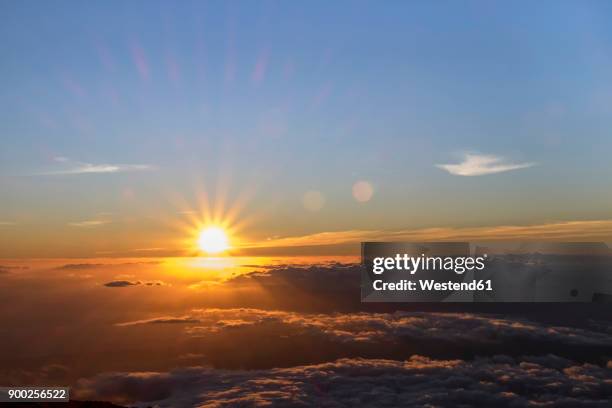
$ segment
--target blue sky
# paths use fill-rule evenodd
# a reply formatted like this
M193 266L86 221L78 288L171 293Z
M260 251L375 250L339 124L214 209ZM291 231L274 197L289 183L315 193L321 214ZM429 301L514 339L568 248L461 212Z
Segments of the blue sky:
M16 235L35 229L47 231L48 237L72 224L108 213L120 218L149 215L145 230L156 230L155 217L176 212L172 197L190 198L204 186L214 197L216 184L225 183L233 197L254 188L247 212L274 208L250 234L258 237L308 234L324 231L543 223L551 221L607 219L611 216L612 84L612 6L607 2L299 2L97 2L3 2L0 6L0 75L3 85L0 94L0 189L0 219ZM466 153L490 159L477 175L468 163L467 175L455 174L438 165L465 163ZM350 190L357 181L367 181L374 191L367 201L356 201ZM304 205L304 193L319 192L324 202L313 211Z

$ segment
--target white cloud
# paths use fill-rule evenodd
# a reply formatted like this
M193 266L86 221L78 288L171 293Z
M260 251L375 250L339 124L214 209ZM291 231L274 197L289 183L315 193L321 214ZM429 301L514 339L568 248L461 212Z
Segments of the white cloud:
M71 166L65 169L43 172L36 174L45 176L64 175L95 174L117 173L122 172L145 171L155 170L155 167L147 164L96 164L81 162L74 162L65 157L55 157L54 161Z
M464 155L463 161L457 164L437 164L436 166L449 172L450 174L462 176L475 176L493 174L531 167L535 165L535 163L525 162L527 163L517 163L507 162L503 157L492 155L484 155L468 153Z

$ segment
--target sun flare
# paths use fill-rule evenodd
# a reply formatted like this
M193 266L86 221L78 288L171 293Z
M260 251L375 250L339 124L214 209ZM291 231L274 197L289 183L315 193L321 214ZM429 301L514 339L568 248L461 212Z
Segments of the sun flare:
M225 251L230 248L229 243L228 237L226 233L221 227L208 227L202 230L199 235L198 240L198 247L203 251L209 254L217 254Z

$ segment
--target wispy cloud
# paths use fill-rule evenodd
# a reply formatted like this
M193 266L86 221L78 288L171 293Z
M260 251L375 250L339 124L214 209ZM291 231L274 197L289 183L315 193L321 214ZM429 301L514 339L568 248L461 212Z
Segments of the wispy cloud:
M463 161L457 164L438 164L435 166L447 171L451 174L461 176L475 176L493 174L531 167L535 165L535 163L528 162L522 163L514 163L506 161L503 157L492 155L486 155L467 153L464 157Z
M11 226L16 224L16 222L10 221L0 221L0 226Z
M66 168L37 173L37 175L51 176L60 175L100 174L125 172L146 171L154 170L155 166L147 164L96 164L83 162L73 161L65 157L60 156L53 159L58 163L62 163Z
M116 326L133 326L137 325L158 324L188 324L199 323L200 321L199 319L191 316L187 316L175 317L170 316L166 317L160 317L135 321L121 323L117 323Z
M84 228L95 227L103 225L110 223L110 221L106 220L84 220L86 221L72 222L68 223L69 226L76 227Z
M519 226L514 225L483 227L455 228L434 228L394 230L351 230L323 232L308 235L278 238L267 240L256 244L244 246L250 248L277 248L355 244L365 241L411 241L415 242L455 240L459 241L490 240L522 240L527 239L550 240L608 240L612 235L612 220L599 220L595 221L573 221Z

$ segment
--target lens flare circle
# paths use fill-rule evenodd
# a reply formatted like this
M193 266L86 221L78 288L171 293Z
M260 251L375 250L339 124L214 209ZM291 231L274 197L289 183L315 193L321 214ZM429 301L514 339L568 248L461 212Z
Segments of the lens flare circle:
M198 239L198 247L203 251L209 254L215 254L220 253L230 248L228 238L226 233L222 228L213 226L206 228L200 232Z

